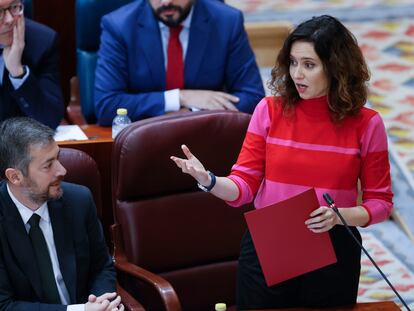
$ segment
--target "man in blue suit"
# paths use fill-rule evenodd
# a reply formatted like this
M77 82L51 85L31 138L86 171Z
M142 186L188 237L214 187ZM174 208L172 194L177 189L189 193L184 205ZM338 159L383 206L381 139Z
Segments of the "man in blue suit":
M50 28L30 20L24 18L22 1L17 0L0 0L0 121L15 116L26 116L31 117L53 128L57 127L64 114L64 104L59 82L58 65L57 34Z
M181 110L210 110L219 109L238 110L249 113L253 111L258 101L264 96L264 92L260 74L243 25L243 17L241 12L217 0L137 0L101 18L102 32L95 79L95 109L99 125L110 125L116 113L116 109L120 107L127 108L132 121ZM170 47L175 45L181 53L181 59L171 61ZM179 43L171 43L171 39L178 28ZM173 70L178 70L179 74L171 75Z
M66 170L58 161L59 148L53 138L55 132L45 125L26 117L8 118L0 124L0 181L0 216L0 310L77 311L101 311L124 310L120 297L116 295L116 276L112 261L107 249L101 226L98 220L91 192L84 186L62 182Z

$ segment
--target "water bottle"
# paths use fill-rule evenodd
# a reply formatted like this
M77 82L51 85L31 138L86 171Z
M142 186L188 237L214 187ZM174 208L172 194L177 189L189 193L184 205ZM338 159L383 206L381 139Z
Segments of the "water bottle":
M127 114L127 109L123 108L118 108L117 110L117 114L113 120L112 125L112 138L115 139L115 138L120 131L131 123L131 121Z
M226 311L227 308L225 303L216 303L215 306L215 311Z

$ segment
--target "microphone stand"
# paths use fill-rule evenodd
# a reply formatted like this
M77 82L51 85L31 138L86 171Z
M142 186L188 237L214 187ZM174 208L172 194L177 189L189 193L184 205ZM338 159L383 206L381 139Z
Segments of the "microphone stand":
M348 232L370 260L379 272L383 278L391 288L405 307L408 311L411 311L407 304L382 271L378 266L374 260L369 254L368 252L355 236L349 227L347 223L339 211L335 204L333 200L328 193L323 193L323 197L330 208L332 208L334 211L338 216Z

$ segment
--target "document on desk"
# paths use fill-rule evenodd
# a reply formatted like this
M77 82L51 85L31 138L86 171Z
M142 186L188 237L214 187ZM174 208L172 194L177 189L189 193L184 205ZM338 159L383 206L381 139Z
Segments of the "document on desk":
M252 238L267 285L270 286L334 263L337 261L330 237L328 232L320 233L314 233L310 231L304 223L308 219L311 212L320 206L314 189L313 188L298 195L272 205L245 213L246 221L251 234Z
M57 141L78 140L87 140L88 138L82 130L78 125L59 125L56 130L55 133L54 139Z

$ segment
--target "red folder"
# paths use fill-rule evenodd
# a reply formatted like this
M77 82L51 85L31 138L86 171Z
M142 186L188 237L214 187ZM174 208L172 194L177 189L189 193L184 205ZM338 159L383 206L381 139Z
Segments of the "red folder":
M308 219L311 212L320 206L314 189L313 188L298 195L272 205L245 213L245 216L252 238L264 275L267 285L270 286L334 263L337 261L330 237L328 232L320 233L314 233L310 231L304 223Z

